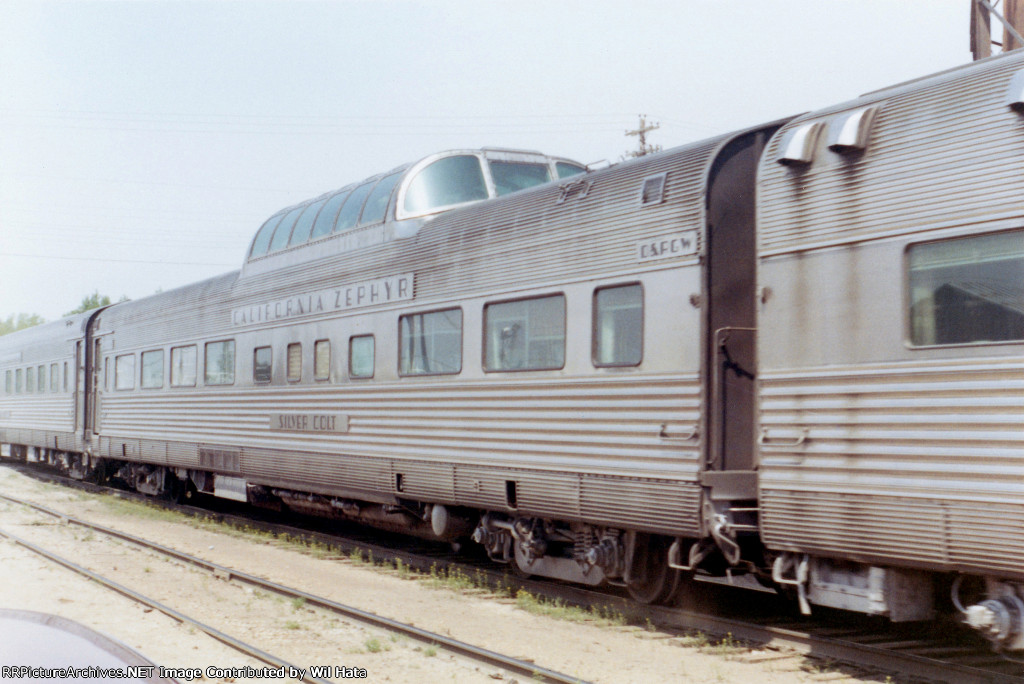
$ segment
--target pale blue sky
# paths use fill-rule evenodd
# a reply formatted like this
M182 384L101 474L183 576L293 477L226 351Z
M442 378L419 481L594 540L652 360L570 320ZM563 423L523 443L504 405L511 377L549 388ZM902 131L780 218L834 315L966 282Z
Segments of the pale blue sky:
M0 317L26 311L54 320L91 292L135 298L238 268L254 231L276 209L445 148L491 146L533 149L586 161L616 160L636 142L622 134L644 113L662 125L651 141L669 147L855 97L863 92L968 62L968 0L750 0L442 2L28 2L4 0L0 7Z

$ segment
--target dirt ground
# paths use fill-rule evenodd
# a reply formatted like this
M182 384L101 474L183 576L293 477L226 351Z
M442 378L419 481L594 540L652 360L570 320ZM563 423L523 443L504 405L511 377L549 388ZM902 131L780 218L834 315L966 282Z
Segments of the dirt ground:
M879 681L854 677L842 669L771 651L758 651L697 636L684 638L611 621L558 619L522 609L517 601L444 585L429 578L344 558L320 558L260 536L241 534L107 496L95 496L47 485L0 467L0 492L42 503L66 513L150 539L216 563L259 576L489 649L530 660L542 667L578 676L582 681L618 683L705 682L774 684ZM452 655L428 644L336 617L298 602L247 588L134 547L33 512L14 504L0 502L0 529L40 545L304 669L322 665L365 669L367 682L473 682L516 681L516 676ZM130 645L160 666L182 668L265 666L198 631L56 565L9 540L0 540L0 607L48 612L75 620ZM268 681L264 679L213 678L217 681ZM13 664L0 643L0 660Z

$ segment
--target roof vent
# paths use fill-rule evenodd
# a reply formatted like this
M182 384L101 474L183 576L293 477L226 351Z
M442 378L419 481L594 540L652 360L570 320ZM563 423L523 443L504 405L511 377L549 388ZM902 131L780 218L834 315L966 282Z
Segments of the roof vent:
M871 127L879 107L867 107L837 117L830 123L828 150L841 154L846 154L864 151L868 145Z
M1016 72L1010 82L1005 101L1005 104L1014 111L1019 113L1024 114L1024 70Z
M817 139L823 126L822 122L815 122L802 125L789 131L782 140L780 153L776 160L778 163L789 166L801 166L810 164L813 159Z
M664 187L667 173L663 173L657 175L646 177L644 181L640 197L642 206L662 203L664 200Z

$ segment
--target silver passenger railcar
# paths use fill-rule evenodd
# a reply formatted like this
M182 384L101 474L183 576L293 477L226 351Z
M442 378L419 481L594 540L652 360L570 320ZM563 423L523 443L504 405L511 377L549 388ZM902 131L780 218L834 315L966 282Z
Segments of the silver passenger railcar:
M476 203L489 196L557 174L543 158L509 151L446 154L280 212L258 232L241 273L109 308L96 318L102 380L96 384L95 456L122 464L123 477L153 494L186 477L197 489L224 496L352 517L446 539L472 532L494 557L528 572L593 584L624 581L640 600L665 599L675 587L676 572L665 562L672 539L709 539L717 524L712 498L756 499L751 442L732 444L737 428L710 417L700 379L713 354L704 344L709 311L718 323L752 326L754 168L774 125ZM721 240L729 243L733 267L723 264L710 295L700 257L712 215ZM707 459L704 434L728 433L727 456ZM729 401L743 405L745 435L752 435L752 393L748 387ZM715 471L742 471L720 481L702 475L709 459ZM722 542L738 560L739 541L723 533ZM743 363L753 364L750 345L737 352Z
M0 373L3 377L3 390L0 394L0 443L10 445L12 457L37 459L50 450L60 453L65 460L72 454L83 453L87 440L82 417L92 410L90 397L85 390L86 371L91 360L91 351L87 346L87 329L94 312L71 316L5 336L0 336Z
M199 491L264 505L345 517L439 539L471 538L523 572L591 584L622 583L641 602L669 599L682 573L751 573L764 583L795 591L805 611L814 603L913 621L932 617L941 593L999 648L1024 649L1024 235L1018 169L1024 155L1024 57L1013 53L815 112L594 171L532 152L463 149L437 155L280 211L258 230L241 271L0 340L0 370L11 374L0 411L0 439L83 474L118 477L149 493ZM59 427L16 376L39 364L25 346L56 347L77 365L71 422Z
M1024 55L1015 53L882 91L793 120L774 138L761 162L759 181L759 498L762 540L776 554L775 579L795 586L809 602L914 620L932 616L936 589L945 584L970 621L1003 647L1024 648L1024 205Z

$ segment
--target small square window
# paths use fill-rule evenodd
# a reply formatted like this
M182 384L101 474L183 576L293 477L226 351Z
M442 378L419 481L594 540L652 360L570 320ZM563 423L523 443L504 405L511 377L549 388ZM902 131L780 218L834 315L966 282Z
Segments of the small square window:
M233 339L224 341L212 342L205 344L205 385L228 385L234 383L235 351L235 343Z
M418 375L455 374L461 372L462 354L462 309L450 309L447 310L401 316L399 320L400 375Z
M484 368L488 371L549 370L563 368L565 360L565 298L562 294L524 300L487 304L484 309L485 331Z
M349 375L353 378L369 378L374 376L375 350L374 335L363 335L350 338L349 355Z
M319 380L328 380L330 377L330 368L331 346L329 340L320 340L315 343L314 350L314 379Z
M141 356L142 367L141 372L141 388L154 389L163 387L164 379L164 351L161 349L143 352Z
M171 348L171 387L192 387L196 385L197 362L197 348L194 344L186 347Z
M1010 342L1024 340L1024 310L1021 305L1024 300L1024 231L1014 230L912 245L907 250L910 342L916 346Z
M594 365L599 366L636 366L641 362L643 343L643 292L639 283L625 286L604 288L596 291L594 299L594 328L593 333Z
M263 384L272 382L272 347L266 346L254 349L253 370L253 376L254 382Z
M302 345L299 343L293 343L288 345L287 350L287 380L290 382L299 382L302 378Z
M130 390L135 388L135 358L133 354L117 356L115 362L115 390Z

